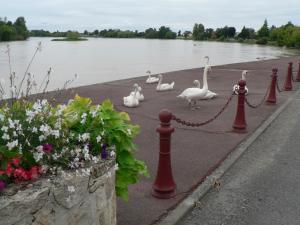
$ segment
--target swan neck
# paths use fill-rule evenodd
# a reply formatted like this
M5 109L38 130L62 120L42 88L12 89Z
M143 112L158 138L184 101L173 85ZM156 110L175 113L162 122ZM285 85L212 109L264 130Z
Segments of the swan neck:
M204 68L203 81L203 89L208 89L207 76L208 71L208 67L206 67Z

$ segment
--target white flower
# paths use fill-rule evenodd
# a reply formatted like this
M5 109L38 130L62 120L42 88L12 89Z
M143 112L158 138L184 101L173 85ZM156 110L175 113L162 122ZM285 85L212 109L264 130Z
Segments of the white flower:
M40 135L39 138L40 143L41 142L47 138L43 135Z
M36 162L38 162L43 158L44 152L42 151L38 151L40 152L35 152L34 151L33 156Z
M60 136L60 134L59 130L52 130L51 134L54 136L56 137L54 138L59 138Z
M9 140L10 138L10 136L6 133L4 133L2 137L3 140Z
M39 130L35 127L33 127L32 130L33 133L37 133L38 131Z
M40 127L40 131L46 133L50 132L49 131L49 126L47 125L41 125Z
M39 146L37 146L36 149L37 151L42 152L43 152L43 146L41 145Z
M95 118L97 114L97 110L94 110L90 111L90 113L91 114L92 118Z
M99 143L102 139L102 137L98 135L96 138L97 143Z
M4 115L0 113L0 121L4 121L5 116Z
M130 129L127 129L128 134L131 135L132 133Z
M85 133L81 135L79 135L79 141L86 141L90 139L90 134L89 133Z
M85 160L90 160L90 155L87 153L85 153L84 156Z
M53 159L56 160L57 160L58 156L56 153L54 154L52 154Z
M6 146L7 146L9 150L13 149L14 147L18 146L18 140L15 140L11 142L8 142Z
M68 191L72 193L73 192L75 192L75 187L73 186L68 186Z
M9 118L8 120L9 124L9 128L14 128L14 124L15 125L13 121Z
M111 157L115 157L116 154L115 151L110 151L110 155Z
M96 156L92 156L92 159L94 163L98 163L99 161L99 160Z
M7 132L8 131L8 127L7 126L3 126L1 129L2 131Z
M47 104L47 100L45 99L43 99L41 103L42 106L46 106Z
M16 131L13 131L13 136L16 137L17 135Z
M35 112L34 112L30 110L26 110L26 114L27 118L26 120L27 122L31 122L35 115Z

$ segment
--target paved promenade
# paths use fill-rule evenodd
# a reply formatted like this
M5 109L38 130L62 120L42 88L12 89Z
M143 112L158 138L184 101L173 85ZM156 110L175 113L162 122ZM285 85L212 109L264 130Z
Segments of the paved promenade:
M178 225L243 225L296 225L300 224L300 166L300 150L299 152L300 141L299 137L300 131L300 93L298 93L287 107L264 133L252 144L241 158L228 170L220 181L221 185L220 190L213 189L202 199L195 205L197 205Z
M183 100L175 97L186 88L191 87L194 79L198 79L202 82L203 69L200 68L173 72L163 74L165 82L175 81L175 89L168 92L156 92L154 84L145 84L146 77L143 77L81 87L75 90L79 95L92 98L95 103L99 103L109 97L115 105L117 109L128 112L133 122L141 126L141 134L135 139L138 147L137 157L145 161L149 168L151 178L142 179L140 183L131 186L129 202L118 201L117 217L119 225L143 225L152 224L174 207L225 159L228 154L244 139L252 132L286 100L293 92L285 92L278 94L278 106L263 105L257 109L246 108L246 117L248 125L248 134L239 134L231 132L232 125L235 115L237 98L234 98L222 115L214 122L200 128L183 127L173 122L175 130L172 136L172 162L174 178L177 184L177 194L175 198L167 200L156 199L150 195L151 187L156 174L159 147L158 142L158 135L155 130L159 123L158 114L161 109L168 109L177 116L195 122L201 122L210 118L221 109L231 94L233 85L239 81L241 77L242 70L248 70L249 72L246 78L249 91L248 100L254 104L258 103L263 97L270 82L271 69L275 67L279 69L278 73L280 86L282 86L286 75L288 62L294 62L294 69L298 69L299 60L295 57L272 60L242 63L212 67L212 72L208 78L209 89L220 94L217 98L212 100L199 102L199 110L191 110ZM134 82L142 86L145 99L138 108L130 109L122 106L122 97L128 95Z

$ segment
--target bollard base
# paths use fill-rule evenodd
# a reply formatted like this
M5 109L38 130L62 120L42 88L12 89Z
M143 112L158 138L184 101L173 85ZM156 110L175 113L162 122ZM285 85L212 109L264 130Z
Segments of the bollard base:
M237 133L247 133L248 132L247 128L243 128L233 127L232 132Z
M270 100L268 101L266 101L265 104L268 105L276 105L277 104L275 100L274 101L272 100L273 101Z
M152 189L151 193L152 195L153 196L160 199L169 199L175 197L176 194L175 190L166 192L163 192Z

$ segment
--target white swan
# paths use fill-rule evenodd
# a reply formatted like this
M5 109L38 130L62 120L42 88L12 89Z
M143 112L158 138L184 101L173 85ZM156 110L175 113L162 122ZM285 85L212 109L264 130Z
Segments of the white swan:
M236 94L238 94L239 86L240 85L236 84L233 86L233 92ZM242 73L242 80L246 80L245 76L247 75L248 71L246 70L245 69ZM245 95L249 94L248 93L248 89L245 85L245 92L246 90Z
M181 94L177 96L179 98L186 99L188 102L190 106L191 106L195 105L197 100L203 99L207 93L208 89L207 87L207 83L204 83L203 88L200 88L200 82L197 80L196 80L193 82L196 87L190 88L185 89ZM209 67L205 67L204 70L206 71L204 74L204 76L207 76L207 74Z
M144 96L141 91L142 91L142 88L136 84L138 86L137 89L136 96L139 101L143 101L144 100ZM135 93L135 89L133 89L133 91L129 94L133 96Z
M159 82L159 78L157 77L152 77L151 75L151 71L148 70L147 73L149 74L147 79L146 82L146 83L150 84Z
M157 91L163 91L172 90L174 87L175 83L174 80L171 84L165 83L162 84L162 78L163 80L162 75L163 74L159 74L158 76L159 80L158 84L156 88Z
M208 89L207 74L205 77L204 75L205 71L206 73L211 72L211 66L209 64L209 57L207 56L203 57L206 59L206 63L205 67L208 67L208 70L204 70L203 77L203 85L206 84L207 86ZM206 100L214 98L218 96L218 94L209 90L207 90L207 94L202 98L202 100ZM200 82L198 81L199 82L199 86L200 86Z
M138 87L138 85L136 84L134 84L134 91L133 95L130 94L129 96L125 97L123 97L123 104L127 107L131 107L129 108L136 107L139 105L139 101L137 97Z

